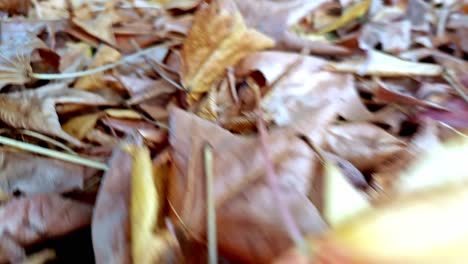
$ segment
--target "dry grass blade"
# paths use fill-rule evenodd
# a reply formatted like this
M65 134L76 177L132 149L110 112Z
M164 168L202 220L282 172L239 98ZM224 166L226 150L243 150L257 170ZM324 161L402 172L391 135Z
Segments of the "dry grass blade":
M203 151L204 159L204 166L206 179L207 205L207 230L209 258L209 263L214 264L218 263L217 250L216 227L216 217L214 196L213 185L213 151L212 146L207 143L204 147Z

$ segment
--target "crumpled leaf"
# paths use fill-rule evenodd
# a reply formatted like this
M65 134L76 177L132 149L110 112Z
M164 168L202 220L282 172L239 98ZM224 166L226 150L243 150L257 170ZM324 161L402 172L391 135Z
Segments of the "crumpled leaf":
M406 144L402 141L388 133L384 130L372 124L359 122L330 126L327 130L325 137L327 146L325 149L347 160L357 167L359 170L364 171L369 170L381 162L403 150Z
M293 0L281 1L261 0L253 1L235 0L239 9L245 20L247 25L254 28L275 40L277 47L283 47L298 50L306 49L313 53L320 54L341 55L349 53L349 50L343 47L334 45L324 41L312 41L297 35L288 30L302 18L314 11L319 6L328 1L324 0L309 1L307 0Z
M68 89L64 83L52 83L33 90L28 90L21 92L8 93L0 95L0 102L2 106L0 110L0 119L7 124L15 128L21 128L33 130L53 136L56 136L78 146L83 145L80 141L63 131L54 106L59 103L64 104L70 103L86 105L103 105L108 104L103 98L98 95L91 93L74 89Z
M63 198L55 194L42 194L28 197L16 198L10 200L0 208L0 261L2 262L11 259L11 253L7 249L17 248L21 249L22 246L28 246L46 239L60 236L90 224L92 210L92 206ZM21 253L25 252L17 252L16 258L24 258ZM13 243L8 246L4 244L8 243L6 242Z
M174 163L172 170L174 174L169 177L168 198L177 215L171 214L175 222L181 221L196 237L206 237L206 189L204 180L202 149L204 142L213 146L213 172L214 178L213 187L217 219L218 247L220 252L249 263L267 263L292 243L282 221L276 204L272 203L273 195L271 188L265 182L265 166L258 139L254 137L236 136L210 122L175 108L171 112L170 131L170 143L172 147L172 156ZM307 197L317 165L314 152L297 136L295 130L279 130L271 133L268 146L278 177L281 192L277 193L287 206L302 233L320 233L325 229L325 225L317 210ZM310 125L316 130L321 128ZM255 241L254 247L251 241ZM190 136L186 135L189 130Z
M96 263L164 263L177 252L177 243L174 236L166 230L157 229L157 216L160 210L160 202L153 177L153 169L148 150L141 145L141 137L129 138L125 143L114 150L110 163L110 168L105 175L99 191L92 223L92 237ZM158 177L164 177L164 168L162 167L155 171Z
M302 116L304 112L315 112L323 110L324 107L329 107L334 109L335 113L339 114L348 120L369 120L372 116L364 106L360 100L354 85L354 80L351 75L343 74L338 74L322 71L321 68L326 62L319 58L311 56L302 56L295 54L283 52L268 51L266 52L258 52L248 56L240 62L236 70L238 75L244 75L251 71L258 70L264 75L269 86L283 74L286 73L275 85L273 89L262 100L262 105L265 110L270 113L277 124L282 125L291 124Z
M337 72L341 72L352 73L360 75L369 75L389 77L410 76L438 76L442 74L443 69L440 65L428 63L409 62L374 50L369 50L366 57L361 57L345 60L341 62L330 62L324 66L324 69Z
M53 159L45 158L26 153L2 149L0 152L0 187L2 191L11 195L17 191L26 195L42 193L60 193L83 188L85 179L90 177L96 170L87 168L82 166Z
M247 28L240 13L232 0L222 0L212 2L211 5L202 4L195 15L192 27L184 43L182 50L182 58L183 62L181 72L182 84L192 93L202 93L208 91L213 83L223 74L227 66L232 66L250 52L271 47L274 45L273 41L255 30ZM206 24L207 19L211 22Z

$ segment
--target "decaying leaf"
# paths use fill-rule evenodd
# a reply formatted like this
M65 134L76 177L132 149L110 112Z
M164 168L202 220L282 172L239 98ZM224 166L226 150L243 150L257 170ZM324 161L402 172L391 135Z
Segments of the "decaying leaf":
M408 76L438 76L442 74L443 69L440 65L428 63L409 62L374 50L369 50L366 57L360 57L356 59L351 59L340 62L330 62L324 68L331 71L352 73L360 75L369 75L389 77Z
M182 82L187 89L192 93L202 93L208 91L213 83L224 73L226 67L233 65L250 52L271 47L273 46L273 41L255 30L247 28L240 13L232 0L213 1L210 5L202 4L195 15L193 24L182 49L182 58L183 62L181 72ZM207 18L211 23L206 23Z
M20 260L25 257L20 254L11 259L11 253L7 250L16 247L28 246L41 241L63 235L87 225L91 222L92 206L63 198L55 194L42 194L33 196L13 199L0 207L0 249L0 263L9 260L14 262ZM10 242L10 245L5 244Z
M103 105L108 104L105 100L96 94L69 88L63 83L52 83L35 90L29 90L21 92L8 93L0 95L0 100L2 107L0 110L0 119L7 124L15 128L21 128L35 130L35 131L58 137L78 146L82 144L80 141L63 131L59 121L55 108L55 104L71 104L94 105Z
M171 116L170 139L174 164L172 170L174 174L169 177L168 198L176 213L171 216L176 223L180 221L196 236L205 237L206 209L206 189L204 180L202 147L205 141L213 146L214 158L213 162L215 178L213 182L219 250L223 253L249 263L264 263L269 261L292 243L282 221L276 204L272 203L274 195L278 195L288 207L301 232L318 234L324 230L325 225L313 204L307 197L317 164L313 151L297 137L295 130L280 130L272 132L268 143L270 154L276 169L281 192L273 194L265 179L265 167L259 141L256 137L244 137L234 135L210 122L178 109L174 109ZM190 130L190 137L185 133ZM255 241L254 247L250 241Z
M13 151L4 149L0 151L0 187L4 193L12 194L18 192L26 195L42 193L60 193L82 188L84 184L85 179L91 177L95 170L86 168L82 166L56 160L36 156L26 153Z

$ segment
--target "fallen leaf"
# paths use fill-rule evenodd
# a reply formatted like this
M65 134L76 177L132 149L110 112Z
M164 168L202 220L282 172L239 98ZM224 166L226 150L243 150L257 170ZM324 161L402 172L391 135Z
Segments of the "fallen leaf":
M18 0L20 1L14 0L1 0L0 3L0 10L12 14L27 14L31 4L31 2L27 0Z
M96 263L154 263L159 261L164 262L177 254L177 243L174 237L166 230L159 229L155 234L156 224L161 198L158 199L153 173L152 163L147 149L141 145L141 138L134 137L127 140L124 144L119 146L114 150L110 163L110 168L104 177L104 181L99 191L92 223L92 233L94 252L96 256ZM164 172L162 167L160 171L156 172L158 177L164 177Z
M106 45L101 45L96 53L92 63L89 67L91 69L118 61L121 57L120 53L116 50ZM74 87L78 89L89 90L97 89L102 88L106 85L103 79L103 73L97 73L91 75L85 76L78 79L74 85Z
M276 123L280 125L288 125L298 120L305 112L309 113L321 111L325 107L333 108L336 114L339 114L348 120L369 120L372 116L360 100L354 85L354 80L351 75L343 74L338 74L322 71L321 68L326 62L316 57L310 56L302 56L290 53L272 51L270 52L258 52L248 56L240 62L236 70L237 75L245 75L250 72L257 70L261 72L269 85L281 77L275 84L272 91L265 95L261 103L264 109L271 114Z
M19 128L30 129L35 131L64 139L73 144L79 146L83 144L80 141L63 131L54 106L59 103L64 104L100 105L109 104L102 98L95 94L74 89L68 89L64 83L52 83L34 90L28 90L21 92L8 93L0 95L0 101L3 107L0 110L0 119L7 124L15 128Z
M81 141L82 140L86 137L91 130L95 127L97 121L102 117L103 113L99 112L98 113L86 114L75 117L67 121L62 127L65 132L71 135Z
M348 49L323 41L312 41L297 35L289 31L291 27L308 14L312 12L321 5L327 2L326 0L313 1L301 0L274 1L268 0L251 1L235 0L238 7L246 22L247 26L252 27L272 38L276 42L276 46L291 49L300 50L305 49L317 54L343 55L349 53Z
M349 161L361 171L371 170L375 165L396 154L404 148L405 143L377 126L366 123L350 123L332 126L327 129L327 134L325 135L327 147L325 149Z
M8 238L15 244L21 247L30 245L51 238L59 237L89 224L91 219L92 210L92 206L85 204L76 202L72 200L63 198L55 194L44 194L27 197L17 198L10 200L0 208L0 216L1 222L0 229L1 245ZM1 251L0 261L6 261L8 257L5 253Z
M174 163L169 181L168 198L177 215L171 214L175 222L181 221L188 230L197 237L205 237L206 209L206 191L204 181L202 150L204 141L213 146L214 156L213 164L215 177L213 182L218 240L218 245L220 252L249 263L265 263L272 260L276 255L293 243L283 225L276 203L271 202L274 194L265 181L265 166L258 139L254 137L236 136L210 122L178 109L173 109L170 125L170 141ZM276 194L285 202L300 230L303 234L312 233L319 234L324 230L325 225L317 210L307 197L317 164L311 149L298 138L295 131L281 130L272 133L268 144L279 182L281 192ZM250 241L256 241L253 248ZM188 138L186 131L191 131Z
M88 19L83 19L76 16L71 21L86 32L95 37L104 41L108 44L113 46L117 45L116 44L115 36L113 32L112 25L118 21L118 17L113 10L108 10L101 12L94 18Z
M116 118L128 119L141 120L142 118L141 114L133 110L129 109L107 109L104 111L108 116Z
M181 76L183 85L192 93L202 93L208 91L213 83L224 73L226 67L233 65L249 53L261 49L269 48L273 46L273 41L255 30L247 28L234 2L230 0L224 0L211 3L211 5L202 4L195 15L192 27L184 43L182 50L182 62ZM210 19L211 23L206 23L206 19Z
M352 73L360 75L368 75L388 77L411 76L438 76L442 74L443 68L437 64L409 62L374 50L369 50L366 57L362 57L355 59L351 59L340 62L331 62L324 66L324 69L337 72L341 72Z
M84 185L84 181L95 173L96 170L87 168L82 166L57 160L41 157L26 153L6 150L1 150L0 155L1 164L0 165L2 169L0 173L0 187L3 192L12 195L17 192L26 195L45 193L61 193L77 189L82 189Z
M437 109L428 109L424 111L417 115L417 118L420 119L429 118L443 123L458 129L468 128L468 108L467 104L464 100L460 99L454 99L449 101L442 106L446 109L439 110Z

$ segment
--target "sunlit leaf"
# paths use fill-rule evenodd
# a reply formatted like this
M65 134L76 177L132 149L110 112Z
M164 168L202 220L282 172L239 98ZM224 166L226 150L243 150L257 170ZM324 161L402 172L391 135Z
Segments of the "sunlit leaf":
M325 203L324 210L324 217L331 226L335 226L341 223L351 217L370 207L370 203L363 194L354 187L344 176L337 166L330 161L325 163L325 186L324 195L325 193L324 202Z
M187 89L192 93L200 93L208 91L213 83L223 74L227 66L233 65L250 52L271 47L275 44L271 39L252 29L247 28L235 4L231 0L213 1L210 5L203 4L198 10L195 16L193 24L182 49L182 57L183 63L181 72L182 82ZM211 23L205 23L208 19Z

